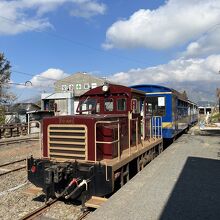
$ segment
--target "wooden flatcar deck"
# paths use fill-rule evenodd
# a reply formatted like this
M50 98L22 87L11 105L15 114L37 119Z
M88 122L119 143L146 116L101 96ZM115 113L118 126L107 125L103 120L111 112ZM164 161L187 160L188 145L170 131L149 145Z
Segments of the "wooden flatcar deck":
M138 157L146 152L162 143L162 138L152 138L149 140L142 141L142 143L137 146L135 146L131 147L131 152L129 156L129 148L123 151L119 161L118 157L117 157L113 159L106 159L99 161L102 163L108 166L111 166L113 171L114 171L125 165L134 159Z

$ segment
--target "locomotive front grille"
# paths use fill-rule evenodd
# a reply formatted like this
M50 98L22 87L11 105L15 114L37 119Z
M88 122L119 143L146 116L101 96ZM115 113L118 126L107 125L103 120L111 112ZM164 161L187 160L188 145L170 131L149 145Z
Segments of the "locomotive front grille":
M84 125L74 125L58 124L48 125L48 156L55 159L60 160L87 160L87 127Z

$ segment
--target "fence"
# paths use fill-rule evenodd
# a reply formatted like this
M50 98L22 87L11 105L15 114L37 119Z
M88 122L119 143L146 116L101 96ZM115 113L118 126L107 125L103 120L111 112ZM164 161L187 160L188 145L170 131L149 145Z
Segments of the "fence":
M26 123L20 123L18 124L8 124L0 126L0 139L4 138L17 137L23 135L27 135L28 131L28 124Z
M40 129L40 123L37 121L33 121L35 122L25 123L9 124L1 125L0 128L0 139L7 138L15 137L24 136L31 133L39 133Z

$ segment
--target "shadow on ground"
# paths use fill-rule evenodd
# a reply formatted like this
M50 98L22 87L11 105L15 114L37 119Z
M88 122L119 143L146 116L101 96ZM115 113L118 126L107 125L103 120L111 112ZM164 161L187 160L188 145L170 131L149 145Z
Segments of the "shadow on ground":
M46 196L43 194L42 194L38 196L34 198L33 197L33 201L41 202L45 202Z
M220 160L207 159L205 158L189 157L187 160L179 178L165 207L161 215L160 220L170 219L179 220L183 219L190 220L203 219L220 220Z

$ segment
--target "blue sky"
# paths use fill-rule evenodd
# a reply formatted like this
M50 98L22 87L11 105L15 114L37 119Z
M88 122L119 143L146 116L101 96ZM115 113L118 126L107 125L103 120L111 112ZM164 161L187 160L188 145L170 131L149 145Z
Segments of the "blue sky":
M12 64L12 70L11 80L15 83L24 83L29 80L34 85L28 88L12 86L12 90L18 95L18 102L33 97L42 92L49 90L55 80L76 72L87 72L99 76L106 76L111 80L129 85L140 83L146 83L163 84L187 91L201 100L210 97L215 98L215 90L218 84L220 77L217 73L220 68L220 43L218 39L220 29L218 23L220 19L220 2L216 0L170 0L166 1L144 0L120 0L116 1L98 0L16 0L9 1L4 0L0 1L0 49Z

